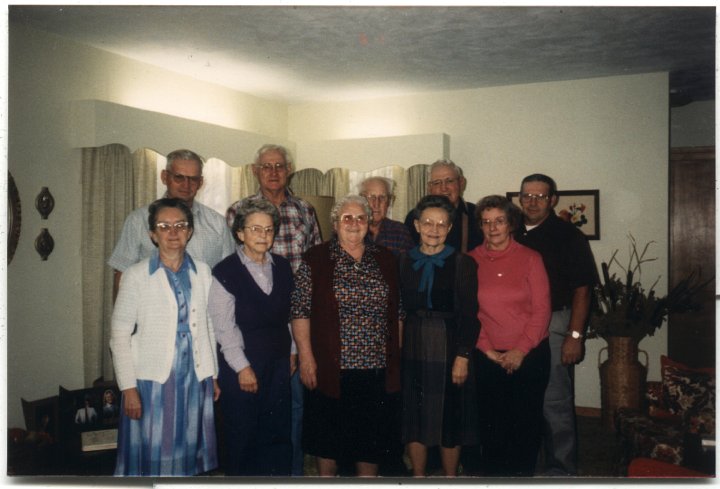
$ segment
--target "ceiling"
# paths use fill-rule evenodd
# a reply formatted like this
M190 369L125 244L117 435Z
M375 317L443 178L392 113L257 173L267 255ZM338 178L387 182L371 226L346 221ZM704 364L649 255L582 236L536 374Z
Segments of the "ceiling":
M715 98L715 7L498 7L476 6L437 7L417 6L337 6L70 6L9 6L10 26L21 23L133 59L255 95L293 103L357 99L381 96L655 72L670 72L671 105Z

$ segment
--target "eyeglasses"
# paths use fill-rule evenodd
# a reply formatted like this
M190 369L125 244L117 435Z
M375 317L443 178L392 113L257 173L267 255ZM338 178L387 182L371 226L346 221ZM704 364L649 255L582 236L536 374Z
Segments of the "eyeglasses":
M251 226L245 226L244 229L248 229L253 235L257 236L274 235L275 230L273 226L265 227L257 225L253 225Z
M256 166L263 172L266 173L270 173L274 171L279 173L285 171L289 168L286 163L278 163L273 164L269 163L264 163Z
M368 201L369 202L373 203L377 202L378 203L383 204L389 201L389 197L385 195L363 195Z
M420 225L423 230L437 230L443 232L447 231L449 228L449 224L443 221L433 221L429 219L424 219L426 220L420 222Z
M492 227L493 225L496 227L500 227L504 226L508 224L508 221L506 217L501 216L493 220L487 219L483 219L482 218L481 223L483 227Z
M458 178L446 178L444 179L439 179L431 181L428 182L428 185L432 188L439 187L443 185L447 187L448 186L455 184L458 180Z
M352 223L363 224L368 224L368 216L365 214L355 215L347 214L343 214L338 220L342 223L346 225L351 225Z
M166 173L170 175L174 183L179 184L179 185L183 184L187 181L189 181L191 185L201 185L203 178L202 176L190 176L184 175L170 171L171 170L166 170Z
M163 233L169 233L172 229L179 233L189 230L189 222L185 221L180 221L173 224L165 222L159 222L155 224L155 229Z
M547 201L550 197L549 195L543 194L537 194L523 193L520 195L520 199L522 202L541 201Z

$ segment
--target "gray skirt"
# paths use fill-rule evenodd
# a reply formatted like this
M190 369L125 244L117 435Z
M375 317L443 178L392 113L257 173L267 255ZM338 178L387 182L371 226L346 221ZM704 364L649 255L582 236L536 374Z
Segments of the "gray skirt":
M452 323L453 313L433 312L425 312L418 314L409 314L404 329L402 375L402 395L403 399L402 434L403 443L418 442L429 447L435 446L452 447L459 445L473 445L477 443L478 413L475 373L473 358L469 360L468 377L465 383L459 386L452 383L452 366L455 359L452 334L452 328L448 328L447 321Z

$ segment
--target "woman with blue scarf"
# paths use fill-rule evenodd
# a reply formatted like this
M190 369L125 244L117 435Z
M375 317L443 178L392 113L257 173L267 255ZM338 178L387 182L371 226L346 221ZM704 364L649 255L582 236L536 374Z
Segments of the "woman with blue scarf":
M477 267L473 260L444 243L453 223L454 208L447 197L430 195L421 199L414 210L414 225L420 236L420 244L400 257L401 295L407 318L403 334L402 369L403 410L402 433L415 477L426 476L427 455L428 447L440 446L441 465L446 476L453 477L457 474L461 446L477 444L477 408L473 367L471 354L478 337L480 325L477 316Z

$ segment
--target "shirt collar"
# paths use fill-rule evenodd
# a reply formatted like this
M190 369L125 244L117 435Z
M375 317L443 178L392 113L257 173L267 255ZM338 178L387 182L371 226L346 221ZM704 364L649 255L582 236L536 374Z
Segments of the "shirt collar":
M149 274L151 275L155 273L159 268L167 269L162 263L159 257L159 252L156 248L151 256L149 260ZM184 254L183 262L178 272L183 270L183 268L188 268L196 273L197 269L195 264L191 256L187 253Z
M254 265L263 265L257 263L252 260L244 253L243 248L244 250L244 245L238 245L236 251L240 259L242 264L246 266L246 267L251 264ZM266 263L271 263L269 264L274 265L274 261L270 252L266 252L265 257L267 261Z

